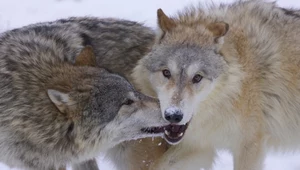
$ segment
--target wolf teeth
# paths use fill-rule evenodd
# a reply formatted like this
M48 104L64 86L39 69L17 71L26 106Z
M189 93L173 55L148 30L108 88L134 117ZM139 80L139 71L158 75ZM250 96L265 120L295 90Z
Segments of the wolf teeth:
M181 132L178 136L178 137L182 137L183 136L183 132Z
M166 130L164 131L166 135L170 135L170 132Z

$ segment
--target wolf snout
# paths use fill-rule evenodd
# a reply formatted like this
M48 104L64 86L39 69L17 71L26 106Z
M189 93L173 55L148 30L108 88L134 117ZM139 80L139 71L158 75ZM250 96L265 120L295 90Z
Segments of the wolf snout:
M164 113L164 116L165 120L171 123L177 123L181 122L183 118L183 114L181 110L177 108L173 107L169 107L171 108L166 109Z

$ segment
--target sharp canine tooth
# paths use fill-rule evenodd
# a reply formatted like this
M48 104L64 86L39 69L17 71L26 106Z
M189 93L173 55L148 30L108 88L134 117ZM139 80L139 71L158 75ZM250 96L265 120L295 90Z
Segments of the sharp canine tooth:
M166 135L170 135L170 133L166 130L164 131Z
M183 132L182 132L178 135L179 137L183 136Z

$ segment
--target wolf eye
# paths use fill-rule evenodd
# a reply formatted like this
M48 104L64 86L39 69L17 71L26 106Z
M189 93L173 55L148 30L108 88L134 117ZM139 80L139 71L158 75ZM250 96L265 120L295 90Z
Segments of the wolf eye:
M164 69L162 72L164 77L168 78L168 80L171 76L171 74L169 70L168 69Z
M202 79L203 78L200 74L196 74L193 78L192 81L194 84L199 83Z
M124 103L121 105L130 105L134 103L134 101L130 99L126 99Z

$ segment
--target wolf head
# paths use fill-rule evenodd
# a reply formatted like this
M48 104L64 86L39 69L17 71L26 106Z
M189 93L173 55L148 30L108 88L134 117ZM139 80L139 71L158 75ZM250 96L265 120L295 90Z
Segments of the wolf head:
M167 17L160 8L157 13L158 17L158 24L161 30L161 34L157 38L157 43L146 57L140 61L139 65L135 69L134 76L136 81L144 91L152 92L160 100L162 116L176 128L183 129L178 132L173 130L167 131L165 137L169 143L174 144L180 141L185 130L192 117L199 102L206 100L214 89L219 77L226 70L227 65L221 54L220 50L222 46L223 38L226 34L228 30L228 24L223 22L205 23L201 23L177 20ZM141 79L141 72L145 76Z
M123 141L146 137L161 136L163 133L161 126L167 125L167 122L161 117L159 104L157 100L147 96L135 90L133 86L124 78L118 75L110 73L103 69L92 67L95 61L91 47L87 46L77 58L74 69L70 69L64 78L61 77L53 80L47 91L50 100L54 104L61 114L66 116L68 120L67 136L77 144L83 150L87 148L94 150L99 150L96 148L108 149Z

